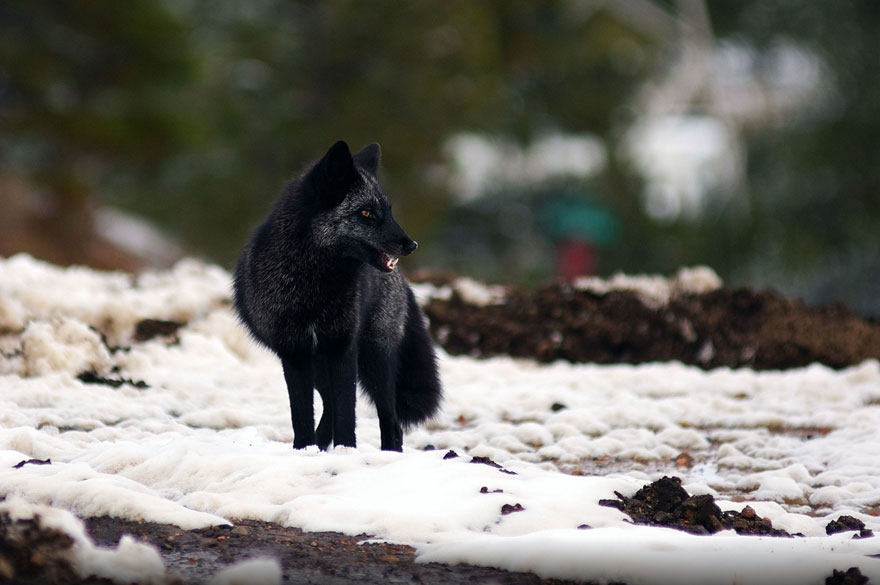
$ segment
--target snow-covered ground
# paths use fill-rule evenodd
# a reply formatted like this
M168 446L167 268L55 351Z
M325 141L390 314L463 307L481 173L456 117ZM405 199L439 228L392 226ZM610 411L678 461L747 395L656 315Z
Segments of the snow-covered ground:
M62 509L80 516L105 515L175 524L186 529L250 518L313 530L336 531L416 546L420 560L477 563L571 579L641 583L822 583L833 571L856 566L875 582L880 582L879 539L852 540L853 532L826 536L827 521L848 513L880 532L880 364L873 360L840 372L819 365L779 373L721 369L708 372L674 363L637 366L547 365L502 358L481 361L439 353L446 398L442 413L431 423L406 434L404 454L380 452L378 420L368 401L358 401L358 449L293 451L286 391L278 359L249 340L231 312L229 275L219 268L185 260L170 271L133 276L53 267L21 255L0 262L0 495L17 515L33 514L33 503L62 510L41 510L75 533L76 526ZM662 475L679 475L690 494L714 494L723 509L741 509L747 503L776 527L806 535L792 539L739 536L729 532L699 537L664 528L633 526L622 512L597 504L617 491L627 495ZM133 342L134 325L145 317L187 322L174 336ZM84 371L131 382L117 387L82 383L76 376ZM489 457L515 475L469 461L475 456ZM685 451L694 465L676 468L675 461ZM29 459L51 460L51 465L15 465ZM521 504L522 511L502 515L503 505ZM148 571L158 557L141 552ZM262 573L278 581L277 566ZM451 448L461 457L443 459Z

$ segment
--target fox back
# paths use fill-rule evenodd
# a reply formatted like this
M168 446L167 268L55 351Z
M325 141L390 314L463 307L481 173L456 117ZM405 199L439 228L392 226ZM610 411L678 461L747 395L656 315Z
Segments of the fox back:
M380 155L379 144L371 144L352 156L345 142L338 142L318 161L286 186L272 211L242 251L234 276L235 308L254 337L281 357L290 398L296 448L315 443L325 449L331 442L354 445L354 382L358 379L379 413L383 449L402 449L402 427L422 422L440 408L441 392L433 346L425 326L425 320L409 286L397 267L398 259L413 252L418 246L394 220L389 202L377 179ZM312 397L315 386L322 398L324 413L315 433Z

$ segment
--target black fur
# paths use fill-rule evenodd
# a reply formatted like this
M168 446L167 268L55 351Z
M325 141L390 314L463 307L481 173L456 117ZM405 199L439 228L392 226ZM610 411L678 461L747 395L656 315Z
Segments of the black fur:
M290 401L295 449L314 444L325 450L330 444L355 446L355 385L358 380L376 406L380 423L382 449L402 451L402 428L425 421L437 412L442 396L433 346L421 311L406 280L396 268L396 258L411 253L417 246L392 217L390 205L376 178L380 157L379 144L371 144L352 156L346 142L339 141L305 173L288 184L266 221L260 226L242 252L234 276L235 308L252 335L281 358ZM316 431L314 423L313 395L317 388L325 409Z

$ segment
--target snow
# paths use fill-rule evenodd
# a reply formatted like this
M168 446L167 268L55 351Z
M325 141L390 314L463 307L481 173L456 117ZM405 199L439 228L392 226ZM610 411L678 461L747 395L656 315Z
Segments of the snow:
M661 276L649 275L632 276L621 273L616 274L609 279L605 279L590 276L580 277L573 282L573 286L579 290L589 291L602 296L613 290L624 290L635 292L647 306L655 308L667 304L672 297L685 294L701 294L720 288L723 284L721 279L711 268L704 266L696 267L680 269L673 278L668 279Z
M169 271L138 276L58 268L18 255L0 263L0 496L59 516L78 542L88 542L68 513L170 523L187 529L254 519L317 531L335 531L416 546L420 561L467 562L535 572L541 576L630 583L760 583L769 573L776 583L823 583L832 570L858 566L866 576L880 582L880 562L875 539L852 540L852 533L825 536L826 522L848 513L880 531L880 364L872 360L838 372L820 365L782 372L719 369L708 372L676 363L602 366L559 362L547 365L507 358L480 360L439 354L446 403L436 419L406 434L404 454L380 452L378 420L367 400L358 401L357 449L293 451L286 391L278 359L249 340L231 312L229 275L221 269L187 259ZM662 475L677 475L691 494L713 494L723 509L741 509L747 504L779 527L806 537L785 539L733 535L693 536L662 528L633 526L621 511L597 505L617 491L627 496ZM175 336L134 343L133 326L145 317L185 321ZM217 582L233 583L256 571L266 583L281 579L277 561L260 559L217 576ZM147 388L82 383L76 376L90 368L107 377L146 383ZM695 459L692 467L677 468L673 461L684 451ZM469 461L487 456L514 474ZM51 459L51 464L14 466L28 459ZM520 504L524 510L502 515L503 505ZM460 457L444 459L450 448Z
M670 529L618 526L591 530L546 530L506 539L483 535L475 536L471 541L424 547L421 561L460 562L494 565L514 570L534 572L540 576L580 580L586 575L600 583L624 582L634 585L765 585L769 583L781 585L819 584L836 569L860 566L864 575L866 566L876 567L877 560L867 564L863 555L876 553L876 547L863 543L853 546L848 537L837 535L820 540L745 537L730 533L723 533L710 537L696 536Z
M280 584L282 577L282 569L279 562L275 559L258 558L246 560L231 566L217 574L209 581L207 585L271 585Z
M498 285L486 285L467 277L458 277L451 284L438 287L428 284L412 284L417 301L421 304L426 304L430 299L447 300L452 299L453 293L457 295L466 303L481 307L496 304L502 304L506 296L505 287Z

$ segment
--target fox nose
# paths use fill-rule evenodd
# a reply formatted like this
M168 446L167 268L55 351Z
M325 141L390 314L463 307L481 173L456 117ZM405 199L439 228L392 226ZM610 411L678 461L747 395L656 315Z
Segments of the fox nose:
M418 247L418 243L414 240L410 240L409 242L404 245L403 249L404 255L408 255L415 251Z

